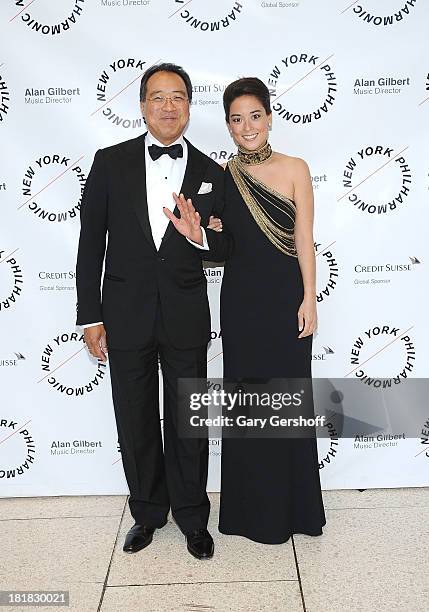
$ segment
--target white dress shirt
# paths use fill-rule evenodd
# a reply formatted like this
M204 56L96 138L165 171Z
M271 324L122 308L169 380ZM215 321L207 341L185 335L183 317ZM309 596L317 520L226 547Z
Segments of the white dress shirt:
M173 211L175 207L173 192L179 195L186 169L188 157L188 148L185 139L181 136L171 144L181 144L183 149L183 158L172 159L168 154L163 154L156 160L152 160L148 149L153 143L162 147L166 147L160 142L148 131L145 140L146 183L148 216L154 243L158 251L168 225L169 220L163 211L163 206ZM209 249L204 228L201 228L203 236L203 246L200 245L186 238L193 246L205 250ZM102 322L84 324L80 327L85 328L101 324Z
M183 158L172 159L168 154L164 154L154 161L149 154L149 147L153 144L163 147L166 147L157 140L148 132L145 143L147 206L150 225L153 238L156 248L159 249L161 242L169 221L163 211L164 206L173 211L175 204L172 193L179 194L182 185L187 163L188 153L187 144L182 136L171 144L180 144L183 148Z

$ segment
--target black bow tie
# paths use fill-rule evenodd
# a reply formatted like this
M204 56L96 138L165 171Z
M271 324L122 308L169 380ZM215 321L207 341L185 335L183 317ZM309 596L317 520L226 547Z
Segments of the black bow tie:
M173 159L177 159L178 157L183 158L183 148L181 144L176 144L166 147L162 147L155 144L151 144L148 148L149 153L153 161L155 161L160 158L163 154L167 154Z

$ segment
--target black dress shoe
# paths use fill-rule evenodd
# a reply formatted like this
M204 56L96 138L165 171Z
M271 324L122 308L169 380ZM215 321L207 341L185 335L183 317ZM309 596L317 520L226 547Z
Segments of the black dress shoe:
M198 559L209 559L213 556L214 550L214 543L212 537L207 529L198 529L191 532L186 535L187 545L187 549L192 555Z
M142 525L136 523L128 532L126 536L125 541L123 548L123 551L129 553L134 553L139 551L148 546L152 541L155 528Z

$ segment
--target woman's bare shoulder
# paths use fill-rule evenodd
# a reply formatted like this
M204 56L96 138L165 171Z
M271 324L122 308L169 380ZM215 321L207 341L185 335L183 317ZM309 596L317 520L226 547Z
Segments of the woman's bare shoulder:
M282 166L295 174L304 175L309 174L309 168L307 162L301 158L288 155L282 153L276 152L276 154L278 161Z

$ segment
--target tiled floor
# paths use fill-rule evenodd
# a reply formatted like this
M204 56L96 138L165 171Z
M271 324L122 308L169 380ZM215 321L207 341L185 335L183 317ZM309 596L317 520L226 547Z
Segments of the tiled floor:
M218 494L212 494L212 513L209 527L215 539L215 557L209 561L197 561L187 553L184 539L173 522L157 532L150 547L134 555L122 553L124 535L133 522L129 514L125 496L0 499L0 539L1 545L0 590L69 590L70 608L34 607L1 607L1 611L70 609L78 611L125 612L133 611L144 612L275 612L355 612L428 612L429 606L429 489L395 489L397 490L329 491L324 493L327 522L323 535L315 538L299 535L281 546L264 546L242 538L222 535L217 532Z

